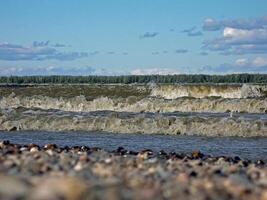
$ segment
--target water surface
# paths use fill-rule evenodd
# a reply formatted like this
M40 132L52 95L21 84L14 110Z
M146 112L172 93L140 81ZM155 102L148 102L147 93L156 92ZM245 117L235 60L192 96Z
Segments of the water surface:
M195 150L199 150L206 154L217 156L223 155L226 156L239 156L245 159L256 160L261 159L267 162L267 137L246 138L234 137L210 137L188 136L153 135L129 134L116 134L97 132L99 133L93 132L38 132L29 131L11 132L6 132L0 131L0 140L9 140L13 143L25 144L34 143L41 145L49 143L54 143L62 147L66 145L70 146L81 145L85 145L91 147L100 147L106 150L114 150L120 146L130 150L141 150L147 148L157 151L164 150L168 152L173 151L183 153L189 153Z

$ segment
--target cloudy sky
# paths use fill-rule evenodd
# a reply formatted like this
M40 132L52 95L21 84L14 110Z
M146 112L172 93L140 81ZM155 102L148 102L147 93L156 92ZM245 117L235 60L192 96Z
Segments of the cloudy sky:
M89 75L154 74L204 73L213 74L238 73L242 72L261 73L267 73L267 0L261 0L74 0L8 0L0 2L0 75L49 75L54 74L77 75Z

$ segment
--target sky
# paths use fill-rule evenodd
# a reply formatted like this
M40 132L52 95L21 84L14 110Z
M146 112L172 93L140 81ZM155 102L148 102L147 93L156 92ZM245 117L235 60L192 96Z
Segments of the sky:
M1 0L0 7L0 76L21 75L107 75L182 74L199 74L260 73L267 73L267 0L261 0L74 0Z

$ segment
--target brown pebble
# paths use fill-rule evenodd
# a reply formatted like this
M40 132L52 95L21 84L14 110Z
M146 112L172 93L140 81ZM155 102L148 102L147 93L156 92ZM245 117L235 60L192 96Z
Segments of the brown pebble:
M199 151L194 151L194 153L193 151L191 155L193 159L199 159L203 157L203 154Z
M58 147L57 146L56 144L47 144L44 146L45 149L49 149L54 150Z

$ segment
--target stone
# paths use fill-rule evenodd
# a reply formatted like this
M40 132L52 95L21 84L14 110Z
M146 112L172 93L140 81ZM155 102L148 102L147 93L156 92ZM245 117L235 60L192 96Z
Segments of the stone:
M0 199L6 200L19 199L25 199L30 189L30 184L21 180L17 178L3 175L0 175Z
M43 178L39 180L37 184L33 189L30 195L30 200L58 200L62 199L67 200L81 200L86 199L86 194L88 187L83 181L68 177L56 177L58 178L52 177L54 178L51 177L47 178Z
M199 159L203 157L204 155L199 151L194 151L194 153L193 151L191 155L193 159Z
M69 200L84 199L172 199L191 200L222 199L220 200L237 199L266 200L267 176L267 169L266 165L245 160L241 158L234 158L222 156L218 157L203 155L198 151L187 155L179 153L173 152L167 154L162 151L161 153L153 152L149 149L131 154L127 150L123 148L113 151L100 150L99 148L90 148L87 152L87 148L78 146L68 148L63 150L59 147L52 145L51 147L41 148L34 144L24 145L19 145L1 142L2 146L0 149L0 199L8 200L27 199L33 200L54 199L60 200L63 199ZM23 147L25 150L21 151Z

